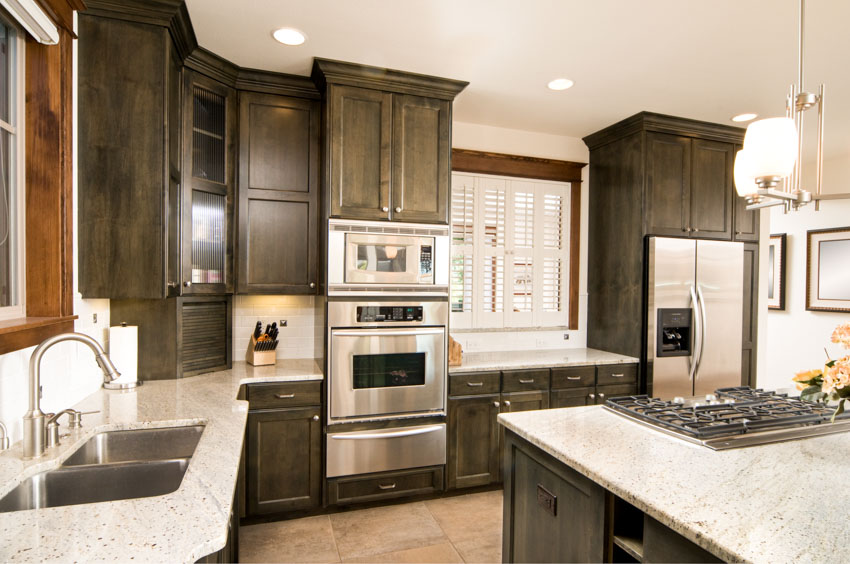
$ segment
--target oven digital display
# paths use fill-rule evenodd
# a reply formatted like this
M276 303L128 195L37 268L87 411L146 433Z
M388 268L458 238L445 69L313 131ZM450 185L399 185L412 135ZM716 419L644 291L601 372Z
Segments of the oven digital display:
M366 323L396 321L402 321L406 322L423 320L423 306L358 306L356 310L356 321L362 323Z
M426 352L414 352L411 353L373 354L365 355L353 355L353 372L353 389L383 388L412 386L421 386L425 384Z

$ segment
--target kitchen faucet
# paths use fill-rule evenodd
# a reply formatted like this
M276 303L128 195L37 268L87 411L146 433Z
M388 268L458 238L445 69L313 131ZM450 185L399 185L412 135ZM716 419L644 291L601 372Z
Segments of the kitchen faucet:
M38 458L44 454L46 438L45 415L40 409L40 364L43 354L50 348L57 343L65 341L77 341L87 345L95 355L96 360L104 375L104 384L113 381L120 375L100 344L95 340L87 335L80 333L64 333L48 338L36 347L30 360L29 377L29 410L23 418L23 459L29 459Z

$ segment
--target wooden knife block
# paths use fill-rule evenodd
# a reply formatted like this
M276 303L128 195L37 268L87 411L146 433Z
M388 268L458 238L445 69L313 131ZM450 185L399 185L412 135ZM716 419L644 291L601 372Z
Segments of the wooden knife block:
M462 348L460 344L450 336L449 339L449 351L448 366L460 366L462 363Z
M246 354L246 361L250 364L255 366L274 365L276 362L276 350L262 351L254 351L258 341L256 339L252 334Z

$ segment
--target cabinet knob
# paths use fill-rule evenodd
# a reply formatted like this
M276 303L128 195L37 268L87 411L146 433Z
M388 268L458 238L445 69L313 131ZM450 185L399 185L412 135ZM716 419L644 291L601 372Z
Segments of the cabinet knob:
M396 207L395 210L396 213L400 213L402 210L402 208L400 207Z
M692 229L693 232L699 232L699 229L697 228Z
M315 288L316 286L315 282L310 282L309 285L310 288Z
M592 394L589 394L589 398L591 399L595 399L596 395L594 393L590 393Z
M170 288L176 288L178 287L178 283L174 281L170 281L167 283L167 287Z
M188 280L186 281L184 281L183 285L188 288L189 287L192 285L192 282Z
M505 401L504 404L506 407L510 407L511 406L511 402L509 401Z
M498 407L500 406L500 402L496 401L494 402L493 403L494 407Z
M600 399L604 399L605 395L604 393L599 393L599 397Z
M385 206L383 208L382 206L382 211L386 213L387 212L389 212L389 207Z
M312 418L313 421L319 421L319 419L320 419L318 415L314 415Z
M689 228L685 227L683 227L682 230L684 232L688 232L689 230Z

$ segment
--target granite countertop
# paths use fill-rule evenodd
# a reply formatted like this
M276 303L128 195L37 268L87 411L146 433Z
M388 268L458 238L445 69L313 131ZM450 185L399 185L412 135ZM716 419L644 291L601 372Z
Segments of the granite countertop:
M62 439L60 445L37 461L23 461L20 441L0 456L0 498L32 474L55 468L95 433L111 430L177 426L202 423L206 426L179 489L163 496L4 513L0 513L0 562L91 561L192 562L224 547L241 454L249 403L235 399L240 385L245 383L323 380L322 370L314 360L279 361L275 366L253 367L243 362L234 364L231 370L174 380L150 381L132 391L97 391L74 407L83 411L99 411L83 417L83 428ZM63 426L62 435L69 431Z
M823 562L847 560L847 495L842 493L848 472L846 454L850 449L850 433L846 433L718 452L657 432L597 406L501 414L498 420L507 428L727 562Z
M587 365L637 363L639 359L618 354L589 348L576 348L572 349L562 349L505 351L470 353L463 353L461 366L449 366L449 374L455 374L495 370L506 370L551 367L563 367Z

